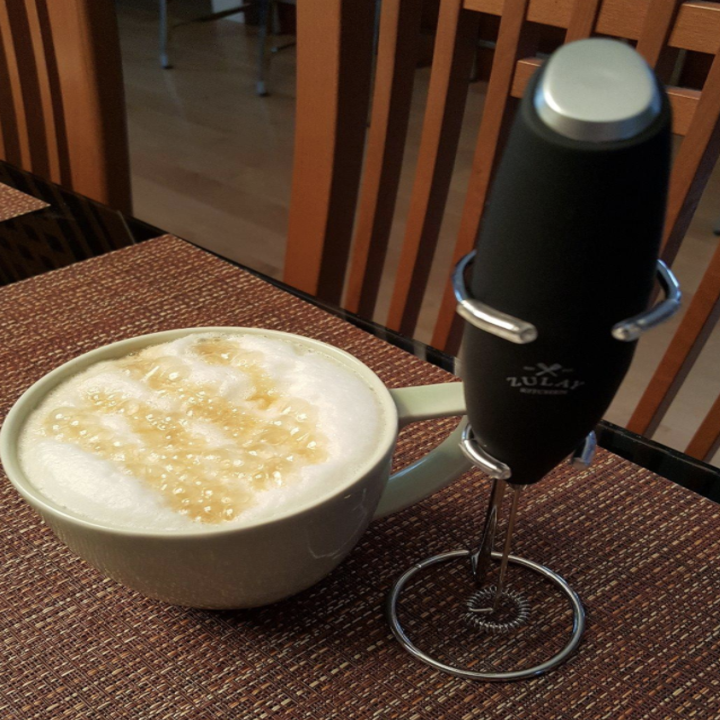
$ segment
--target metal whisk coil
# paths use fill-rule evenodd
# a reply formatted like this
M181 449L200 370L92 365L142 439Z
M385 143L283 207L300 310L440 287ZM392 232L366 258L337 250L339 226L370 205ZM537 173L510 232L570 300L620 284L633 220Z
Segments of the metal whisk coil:
M511 619L503 620L496 620L491 618L497 611L493 609L492 604L496 596L497 590L496 585L477 590L467 601L467 611L465 615L466 620L476 629L497 634L507 634L520 628L526 623L530 615L530 604L522 594L514 590L503 590L500 595L500 600L512 606L512 614Z

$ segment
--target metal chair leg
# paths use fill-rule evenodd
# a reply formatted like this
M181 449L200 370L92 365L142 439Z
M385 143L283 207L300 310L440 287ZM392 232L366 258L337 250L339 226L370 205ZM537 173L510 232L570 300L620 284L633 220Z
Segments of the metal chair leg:
M268 94L265 79L267 60L267 51L266 47L270 18L271 0L259 0L258 5L258 28L259 32L258 39L258 69L256 85L256 92L258 96L267 96Z
M290 41L288 42L273 46L270 51L272 54L276 54L286 49L294 47L297 45L296 41Z
M163 69L169 69L173 67L169 59L168 48L168 38L169 32L167 4L168 0L159 0L159 26L160 42L159 46L160 50L160 64Z

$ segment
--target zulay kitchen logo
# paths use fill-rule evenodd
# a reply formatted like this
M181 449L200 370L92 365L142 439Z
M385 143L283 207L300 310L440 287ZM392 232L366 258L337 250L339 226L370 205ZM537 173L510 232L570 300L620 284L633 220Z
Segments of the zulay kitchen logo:
M537 395L566 395L584 385L584 381L573 378L574 369L564 367L558 363L550 364L538 363L533 366L527 366L523 368L527 373L520 376L513 376L505 378L512 388L517 388L521 393Z

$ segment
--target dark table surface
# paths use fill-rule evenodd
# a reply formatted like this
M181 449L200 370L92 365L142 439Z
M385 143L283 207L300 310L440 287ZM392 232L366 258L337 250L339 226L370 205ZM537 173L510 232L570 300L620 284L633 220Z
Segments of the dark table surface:
M0 161L0 182L47 202L50 206L0 223L0 286L62 266L163 235L165 231L58 186L37 176ZM720 469L603 420L597 430L599 445L614 453L715 501L720 501ZM370 333L449 371L456 371L456 358L340 308L318 300L236 262L223 258L229 263L243 267L265 280L313 303Z

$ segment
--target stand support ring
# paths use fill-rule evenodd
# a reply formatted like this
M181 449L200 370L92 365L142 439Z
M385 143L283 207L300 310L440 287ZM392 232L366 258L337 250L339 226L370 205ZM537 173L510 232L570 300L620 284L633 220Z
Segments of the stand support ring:
M510 563L524 567L541 575L559 588L569 600L573 613L573 627L571 637L565 647L552 657L542 663L529 668L502 672L480 672L448 665L432 657L421 650L411 641L399 621L397 613L397 603L406 584L414 575L433 565L469 557L472 551L461 549L433 556L416 563L399 577L390 590L386 604L387 618L394 636L409 653L418 659L436 669L464 679L502 682L532 678L545 673L564 662L572 654L579 644L585 628L585 612L578 595L562 577L545 566L530 560L512 555L508 558ZM492 560L500 560L502 556L500 552L492 551Z

